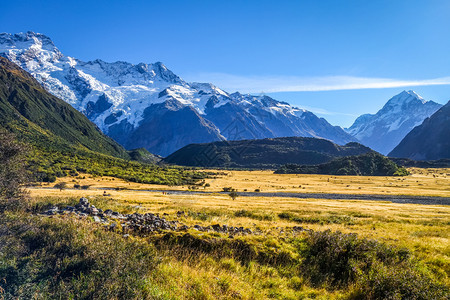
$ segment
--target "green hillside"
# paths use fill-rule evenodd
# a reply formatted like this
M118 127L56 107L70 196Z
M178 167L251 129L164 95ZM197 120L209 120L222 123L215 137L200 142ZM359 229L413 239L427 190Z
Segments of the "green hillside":
M324 139L301 137L285 137L283 138L275 138L255 140L227 141L199 144L193 144L186 146L167 157L164 161L167 163L187 166L210 167L245 168L277 168L284 164L318 164L327 162L337 157L362 154L371 151L371 149L355 142L341 146Z
M324 164L310 166L289 164L282 167L275 172L278 174L315 174L338 175L351 175L374 176L401 176L409 174L404 168L400 167L388 158L376 152L371 152L362 155L345 157L336 159Z
M110 138L101 133L96 126L81 113L65 102L45 91L34 78L16 65L0 56L0 126L13 133L21 139L33 145L48 149L61 150L68 150L74 147L123 158L129 158L126 150Z

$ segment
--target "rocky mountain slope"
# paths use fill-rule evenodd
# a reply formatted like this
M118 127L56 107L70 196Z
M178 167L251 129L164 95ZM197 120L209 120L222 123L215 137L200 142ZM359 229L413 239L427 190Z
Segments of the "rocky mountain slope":
M408 158L416 160L427 160L450 159L450 101L426 120L420 125L416 127L410 132L406 136L393 151L389 153L389 156L395 157Z
M97 127L82 114L65 102L49 93L29 74L7 59L0 57L0 128L15 133L18 138L30 144L49 149L54 149L58 151L66 151L73 148L89 150L122 158L130 158L124 148L110 138L101 133Z
M393 97L375 114L364 114L357 118L352 126L345 130L352 135L365 145L385 155L391 151L414 127L422 123L424 119L430 116L439 109L442 105L434 102L425 100L413 91L404 91Z
M16 63L29 72L52 94L64 100L83 113L105 133L116 140L128 149L145 148L153 153L165 156L188 144L216 141L291 136L318 137L328 139L339 144L344 144L356 139L339 127L330 125L325 119L319 118L312 113L275 100L266 96L243 95L238 93L230 94L210 84L204 83L187 83L168 69L160 62L149 64L140 63L136 65L125 62L108 63L101 60L85 62L62 54L48 36L31 32L16 34L0 33L0 54Z
M324 139L300 137L287 137L285 138L271 138L256 140L224 141L201 144L193 144L186 146L172 154L162 161L166 163L188 166L209 167L252 168L276 168L284 164L304 164L308 165L324 163L332 160L333 158L366 153L373 150L360 144L353 142L341 146Z

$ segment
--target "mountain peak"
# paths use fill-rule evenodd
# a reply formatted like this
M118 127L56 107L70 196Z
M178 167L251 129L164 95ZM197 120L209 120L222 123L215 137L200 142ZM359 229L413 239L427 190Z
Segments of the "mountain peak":
M411 90L407 91L405 90L388 100L386 104L375 114L371 114L363 115L357 118L354 123L347 131L354 136L364 144L381 153L386 154L390 152L405 136L411 129L420 124L443 105L431 101L427 101L415 92Z
M419 101L424 105L427 101L415 92L416 91L411 90L407 91L405 90L390 99L386 104L387 105L396 105L400 104L408 103L412 101L416 102Z
M43 46L45 46L48 50L56 48L51 38L45 35L40 33L36 33L32 31L22 32L14 34L4 33L0 33L0 44L5 44L8 46L15 48L22 48L24 43L29 43L31 47L31 45L37 44Z

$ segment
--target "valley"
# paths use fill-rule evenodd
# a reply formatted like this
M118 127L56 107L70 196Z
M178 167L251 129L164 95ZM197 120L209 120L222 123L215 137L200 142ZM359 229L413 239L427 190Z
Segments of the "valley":
M230 299L238 297L243 299L260 298L314 298L318 299L349 298L361 292L360 279L345 284L343 288L328 288L304 274L292 263L298 259L297 242L308 240L312 233L340 232L344 234L357 234L359 239L369 239L396 249L402 249L421 262L435 279L448 285L450 266L448 223L450 219L450 205L436 205L401 204L384 201L340 200L307 198L300 199L277 196L277 193L303 192L353 194L427 195L450 198L450 169L428 169L410 168L412 175L405 177L339 176L275 174L271 171L221 171L220 175L205 180L206 185L197 189L205 194L179 194L174 191L197 191L185 186L175 187L134 183L111 177L99 177L83 174L78 177L62 177L56 182L28 188L34 206L41 207L40 212L53 205L60 207L76 203L80 197L87 197L97 208L110 209L124 214L149 213L157 214L169 221L175 221L188 226L187 230L176 231L164 230L142 235L128 231L113 233L123 237L125 243L148 243L156 245L155 251L160 258L156 268L146 278L158 286L157 290L150 289L151 295L169 299L173 297ZM103 224L94 223L90 217L74 217L65 214L40 218L42 222L73 223L87 231L96 230L103 232ZM224 187L234 187L238 192L259 189L263 192L275 193L273 197L254 196L231 199L229 195L220 193ZM251 230L251 234L231 234L193 228L206 228L215 224L247 228ZM238 244L252 249L246 258L234 251ZM280 255L286 255L287 264L278 258L279 263L261 260L260 255L274 259ZM61 190L53 188L54 184L66 182L68 188ZM72 184L88 185L87 190L73 189ZM214 243L220 243L220 249L208 250ZM218 170L207 170L217 175ZM171 278L167 282L160 278Z
M150 63L108 62L98 59L86 61L63 54L48 36L30 31L24 33L0 33L0 299L418 299L448 299L450 294L450 150L449 139L450 105L426 100L411 90L398 91L374 114L358 115L334 112L334 104L346 104L343 98L329 98L330 110L317 109L324 115L339 114L357 118L349 128L335 126L313 112L267 96L223 90L210 83L186 82L160 62ZM318 91L333 93L333 86L323 85ZM365 86L349 85L356 89L369 89Z

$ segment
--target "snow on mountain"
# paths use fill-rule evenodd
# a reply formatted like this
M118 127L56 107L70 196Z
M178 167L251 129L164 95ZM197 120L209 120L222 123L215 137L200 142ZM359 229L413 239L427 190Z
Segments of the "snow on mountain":
M428 117L438 110L442 105L434 102L425 100L415 92L411 91L404 91L393 97L375 114L364 114L357 118L352 126L345 130L364 144L381 153L386 154L390 152L413 128L419 125Z
M290 106L288 103L278 101L266 96L242 95L238 93L230 94L208 83L187 83L168 69L160 62L149 64L141 63L136 65L126 62L109 63L98 59L93 61L85 62L62 54L48 37L38 33L29 32L16 34L0 33L0 55L4 56L29 72L50 92L69 103L83 113L105 133L118 141L127 148L137 148L144 147L154 153L165 156L190 143L197 143L228 139L260 138L290 136L301 136L325 138L340 144L356 140L339 127L330 125L325 119L319 118L310 112Z

